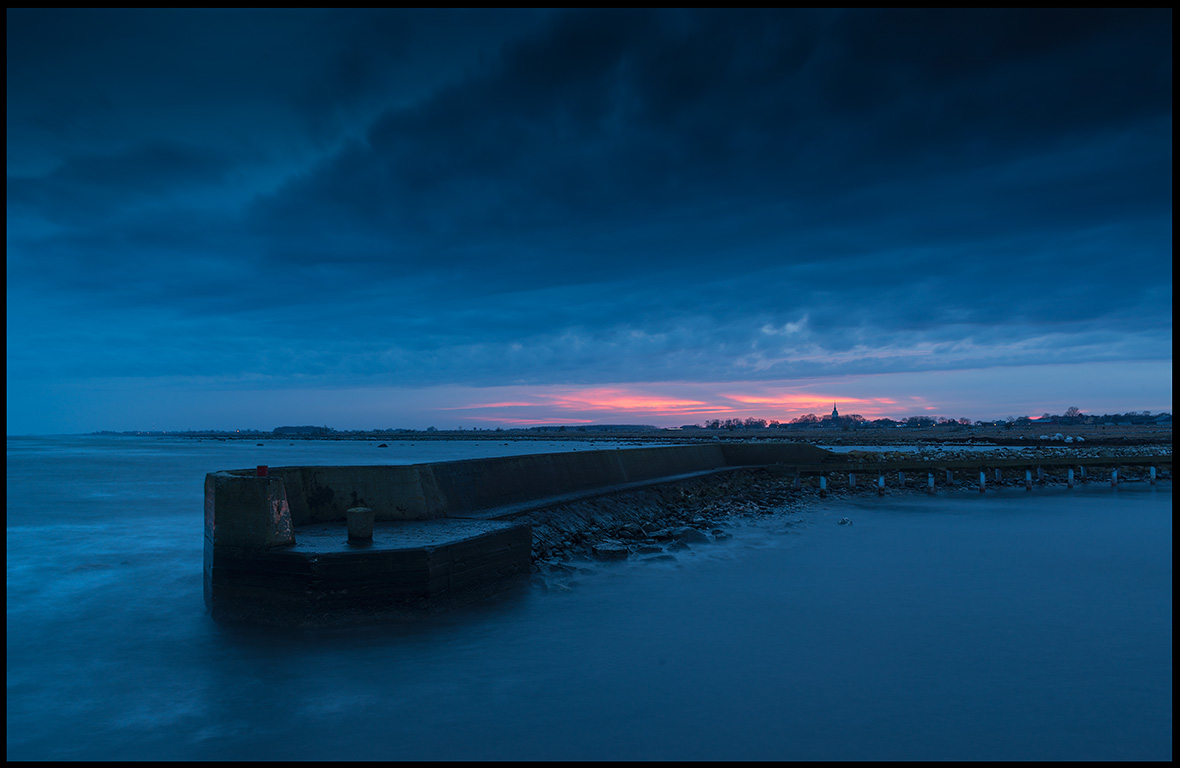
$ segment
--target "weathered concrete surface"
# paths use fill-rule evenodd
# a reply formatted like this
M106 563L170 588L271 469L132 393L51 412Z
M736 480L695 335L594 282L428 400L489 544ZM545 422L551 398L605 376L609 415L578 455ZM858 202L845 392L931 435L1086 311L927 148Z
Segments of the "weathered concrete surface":
M276 477L237 476L220 472L207 475L205 482L204 592L206 604L211 605L214 594L213 578L219 562L249 558L278 547L290 546L295 543L294 532L284 485L281 479Z
M333 467L329 466L271 467L268 474L283 480L294 526L343 519L349 508L364 506L374 509L377 520L422 520L461 516L477 511L519 505L549 498L743 466L820 463L837 455L806 444L715 444L537 454L414 465ZM250 475L254 470L234 470L225 474Z
M530 526L504 522L459 521L442 525L435 522L377 523L371 544L359 548L349 543L341 526L321 523L300 530L300 541L296 544L218 561L212 572L214 597L209 607L215 621L292 626L320 626L417 617L451 609L486 597L519 581L528 573L531 556L532 534Z
M375 616L428 612L480 596L529 571L532 555L532 526L527 522L492 522L546 506L644 484L732 469L750 464L822 462L832 454L809 445L725 445L715 444L541 454L404 466L323 467L272 467L264 478L251 469L214 472L206 477L205 601L215 619L261 623L314 623L370 613ZM375 532L372 548L312 546L329 534L314 533L326 524L346 544L344 524L350 509L371 508L377 526L385 526L385 542ZM405 539L426 524L439 539L428 544ZM494 530L473 530L472 525L493 525Z
M404 466L321 467L271 467L267 477L257 477L254 469L210 473L205 484L205 600L215 620L310 624L429 613L486 596L529 572L533 559L563 556L580 547L600 558L622 557L651 520L686 523L683 510L700 507L708 484L731 499L741 486L705 476L721 473L783 493L806 494L822 479L835 491L860 473L883 494L886 472L905 488L904 473L925 470L951 476L952 471L1012 468L1122 467L1148 471L1149 466L1172 464L1168 456L1030 457L947 456L935 459L912 455L887 457L868 452L835 454L810 445L775 443L721 443L528 455ZM345 524L349 509L371 508L376 527L371 545L362 539L349 543ZM671 481L690 484L670 494L625 497L640 488L667 487ZM677 544L693 546L693 531L679 531ZM615 519L607 529L601 525L604 512ZM597 527L600 535L587 537L582 532ZM655 499L658 509L644 510Z

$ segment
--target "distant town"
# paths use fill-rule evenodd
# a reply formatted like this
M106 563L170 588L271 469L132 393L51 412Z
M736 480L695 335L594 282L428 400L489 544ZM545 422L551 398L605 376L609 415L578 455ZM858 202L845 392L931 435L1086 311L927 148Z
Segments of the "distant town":
M169 435L199 437L243 437L338 438L464 435L469 437L603 434L624 435L639 433L711 434L741 432L765 434L830 430L853 432L905 429L929 431L968 432L984 429L988 431L1052 426L1056 428L1083 427L1171 427L1172 413L1141 411L1095 415L1071 407L1063 414L1044 414L1039 417L1024 416L993 420L977 420L924 416L913 416L899 420L885 418L869 419L858 414L842 414L833 406L833 412L824 415L806 414L789 421L749 418L713 419L700 424L688 424L677 427L662 427L640 424L591 424L482 428L478 427L446 429L377 428L366 430L339 430L326 426L279 426L270 431L253 429L223 430L154 430L100 431L92 434L113 435Z

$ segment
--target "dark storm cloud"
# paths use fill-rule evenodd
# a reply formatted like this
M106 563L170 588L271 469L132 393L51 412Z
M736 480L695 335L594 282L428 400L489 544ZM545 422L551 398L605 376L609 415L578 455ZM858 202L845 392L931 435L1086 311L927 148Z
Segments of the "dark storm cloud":
M266 231L288 230L300 247L275 251L276 259L329 260L344 230L377 239L368 261L414 271L416 253L428 254L431 267L485 265L487 240L513 248L496 258L496 269L535 274L542 251L578 281L630 269L712 260L721 244L752 245L803 235L793 259L808 260L811 247L872 251L875 239L906 235L921 242L993 235L997 221L1023 229L1056 217L1075 225L1079 214L1110 214L1110 204L1158 215L1168 208L1166 175L1151 167L1166 158L1170 114L1170 33L1150 15L1029 13L673 14L635 12L567 14L542 35L511 47L485 71L419 105L387 112L366 135L316 171L260 204L256 221ZM641 257L621 243L652 230L677 252ZM1060 163L1038 168L1011 167L1044 155L1060 155ZM825 235L822 228L862 230L850 244ZM1147 146L1118 147L1126 133L1142 134ZM901 218L927 232L891 233ZM1096 174L1092 184L1068 184L1074 175ZM1127 156L1108 168L1107 155L1119 149ZM767 247L757 261L781 258Z
M369 377L417 382L592 381L793 376L1171 354L1171 11L829 11L315 12L9 12L9 254L10 302L47 305L39 290L68 291L113 341L76 345L64 309L17 342L76 349L73 365L116 371L125 355L178 375L198 359L216 374L288 372L353 381ZM165 328L170 342L150 352L152 334L121 326Z
M92 226L101 218L113 216L123 219L122 212L134 212L143 205L176 194L188 194L198 190L208 190L224 184L234 166L229 159L210 149L164 144L141 144L117 155L95 156L77 156L69 159L47 174L36 176L9 176L7 180L7 204L19 215L33 215L67 225L87 224Z

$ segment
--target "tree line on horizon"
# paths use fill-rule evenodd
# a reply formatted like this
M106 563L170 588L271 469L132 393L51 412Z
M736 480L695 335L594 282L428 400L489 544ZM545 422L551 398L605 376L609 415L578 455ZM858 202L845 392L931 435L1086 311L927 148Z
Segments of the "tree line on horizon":
M1083 413L1079 408L1072 406L1062 414L1045 413L1039 417L1023 416L992 420L973 420L963 417L957 419L940 416L912 416L898 420L885 417L871 420L859 414L840 415L836 417L805 414L785 422L752 417L748 418L714 419L701 424L687 425L681 427L713 430L770 429L794 429L824 426L838 426L845 429L911 427L909 428L999 426L1008 428L1035 423L1069 425L1115 424L1127 425L1155 423L1164 420L1171 422L1170 412L1131 411L1120 413L1096 415Z
M1010 428L1031 424L1082 425L1124 425L1171 424L1171 412L1129 411L1124 413L1086 414L1076 407L1070 407L1062 415L1046 413L1039 417L1021 416L995 420L975 420L925 416L913 416L898 420L883 418L870 420L859 414L840 415L835 422L828 416L820 417L813 414L805 414L785 422L752 417L743 419L713 419L701 424L685 424L679 429L732 430L799 429L822 427L846 429L907 427L916 428L944 427L957 429L991 426ZM534 432L655 431L663 428L650 425L589 425L482 428L477 427L442 430L432 426L422 430L407 428L377 428L366 430L337 430L327 426L277 427L272 430L243 429L239 430L128 430L122 431L104 430L92 433L103 435L234 435L255 437L292 436L310 437L333 435L383 435L449 432Z

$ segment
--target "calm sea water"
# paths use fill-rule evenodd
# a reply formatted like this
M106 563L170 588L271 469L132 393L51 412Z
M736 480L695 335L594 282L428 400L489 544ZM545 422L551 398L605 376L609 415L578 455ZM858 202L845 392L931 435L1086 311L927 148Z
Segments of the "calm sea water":
M1034 759L1172 759L1172 527L1170 483L1079 488L828 501L811 511L742 521L729 542L699 547L673 561L588 565L561 582L532 583L479 606L413 625L310 632L240 629L212 623L202 605L202 483L206 471L263 465L396 463L611 446L564 443L353 443L266 441L230 443L138 438L9 438L7 449L7 759Z

